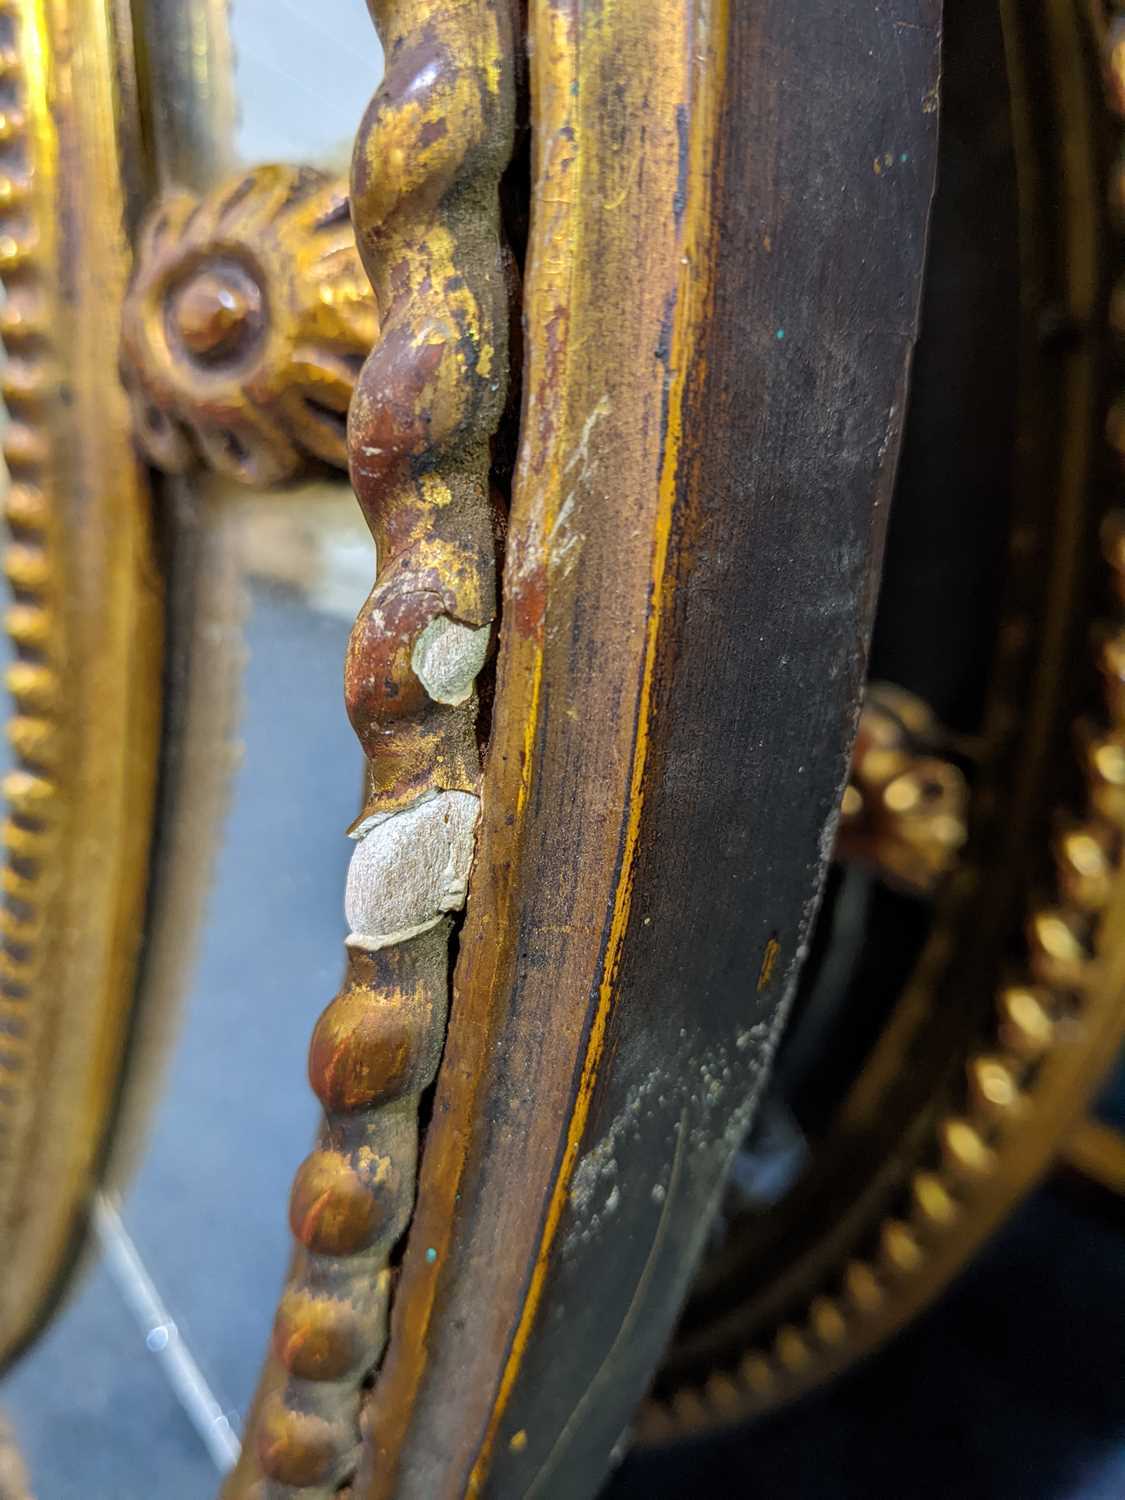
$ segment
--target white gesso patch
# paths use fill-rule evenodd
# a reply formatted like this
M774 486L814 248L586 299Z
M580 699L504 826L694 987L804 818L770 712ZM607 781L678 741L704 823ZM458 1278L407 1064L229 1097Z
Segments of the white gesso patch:
M487 655L491 626L471 627L445 616L438 616L429 623L420 634L413 649L411 662L412 668L431 700L453 706L466 702Z
M433 925L445 913L463 907L481 801L470 792L446 791L424 799L374 825L356 847L349 866L345 900L350 945L375 949L401 942Z

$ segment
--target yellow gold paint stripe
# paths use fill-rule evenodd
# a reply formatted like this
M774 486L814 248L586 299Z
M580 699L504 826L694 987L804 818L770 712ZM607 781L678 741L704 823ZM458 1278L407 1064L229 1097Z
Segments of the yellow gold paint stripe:
M541 182L549 180L548 206L533 211L549 216L542 243L529 267L529 280L535 276L543 282L542 302L551 304L553 318L566 319L567 331L554 369L549 375L544 350L538 345L530 348L525 376L526 390L541 402L569 388L569 313L574 297L574 270L583 252L577 241L581 231L574 212L581 193L583 159L581 151L563 146L563 129L578 89L577 59L567 44L567 16L552 7L542 21L543 32L550 31L548 43L537 50L531 63L538 76L549 77L554 63L565 58L572 64L565 91L556 83L554 95L562 101L562 119L552 119L546 109L536 125L540 135L535 169ZM534 747L538 729L544 664L542 620L533 640L529 705L523 725L523 754L515 813L517 824L521 821L529 798L534 772ZM539 553L527 566L546 575L550 567L547 543L557 524L561 478L557 443L550 443L548 481L542 488L542 514L532 526ZM535 443L531 466L544 460L537 412L526 404L523 424ZM560 170L559 153L567 153L570 171ZM524 475L517 475L517 485L529 482Z
M521 820L530 794L535 737L538 726L544 656L542 642L535 641L530 692L530 706L524 723L523 744L523 759L520 769L520 779L517 794L516 816L517 822Z

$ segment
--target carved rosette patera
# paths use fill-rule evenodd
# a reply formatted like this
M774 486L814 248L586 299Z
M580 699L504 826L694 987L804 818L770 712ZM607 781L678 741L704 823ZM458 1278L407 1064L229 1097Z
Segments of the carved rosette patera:
M228 1484L227 1495L328 1497L349 1483L361 1461L360 1412L363 1390L381 1358L394 1279L393 1256L413 1210L421 1096L434 1077L444 1037L448 1000L451 915L464 904L479 805L476 678L486 660L496 610L495 525L490 487L490 445L506 400L508 295L500 233L498 186L514 133L513 22L505 0L382 2L372 6L386 55L386 74L361 126L353 163L352 208L359 246L378 304L382 332L360 375L348 422L352 479L378 548L379 574L352 632L345 670L346 707L367 759L367 804L350 833L357 841L347 883L348 956L343 988L316 1025L310 1052L310 1080L326 1114L318 1145L296 1174L289 1208L296 1247L242 1461Z
M358 372L378 333L378 314L355 244L345 183L306 166L264 165L226 181L204 197L175 189L151 209L139 236L134 273L122 316L122 376L132 398L136 438L147 461L165 472L185 473L201 461L224 474L251 485L266 486L294 477L312 461L346 467L346 413Z

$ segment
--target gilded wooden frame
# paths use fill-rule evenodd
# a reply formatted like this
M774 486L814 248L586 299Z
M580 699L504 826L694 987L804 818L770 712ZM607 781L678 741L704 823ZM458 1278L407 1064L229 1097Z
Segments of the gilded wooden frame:
M1117 329L1111 312L1120 259L1117 159L1107 107L1119 117L1119 34L1111 15L1082 4L1001 4L1018 182L1022 265L1019 410L1011 554L966 849L939 897L932 935L875 1049L854 1081L807 1179L771 1214L736 1231L700 1277L639 1429L654 1445L749 1417L799 1395L875 1348L933 1300L1057 1159L1118 1054L1125 1027L1120 805L1118 788L1121 525L1115 440ZM1056 311L1069 336L1055 342L1044 336L1045 309Z
M845 214L833 276L801 307L768 235L751 240L741 179L754 157L735 102L764 85L756 27L723 3L662 4L638 13L539 0L528 9L532 151L520 450L507 523L496 696L481 776L473 727L480 644L494 613L482 446L503 415L503 263L496 234L497 180L512 141L515 14L498 0L412 8L375 4L388 71L359 135L351 191L357 234L379 298L383 332L358 385L349 423L353 479L380 546L380 575L353 633L346 676L349 713L369 760L369 792L350 878L348 979L315 1031L309 1072L327 1113L319 1145L298 1172L290 1207L297 1248L242 1460L225 1493L328 1495L342 1484L366 1495L564 1494L595 1487L651 1372L698 1253L712 1203L757 1097L808 936L848 765L916 316L933 162L936 35L931 7L920 5L908 63L915 108L910 169L888 184L854 172L857 211L879 223L880 271L858 257ZM475 831L470 898L412 1215L418 1117L445 1024L445 919L461 894L431 887L430 835L396 846L408 819L445 824L436 864L462 888L461 830ZM795 436L787 398L755 399L776 366L799 380L802 342L816 325L841 353ZM827 624L813 604L818 560L798 542L818 504L838 538L844 584ZM760 758L711 756L704 723L722 744L739 744L763 698L774 703ZM731 883L684 893L667 876L707 847ZM695 950L706 1014L682 1008L683 923L713 942ZM778 129L802 163L832 135L780 110ZM746 807L763 814L753 861L728 836ZM763 313L744 346L725 341L732 313L750 299ZM456 661L443 694L426 651L435 624ZM626 366L602 330L609 307L640 350ZM411 909L384 911L372 874L398 880ZM863 344L871 378L859 404L844 372ZM855 442L838 451L817 441L836 421L855 428ZM874 36L822 54L843 70ZM779 221L783 244L803 232L799 208ZM804 466L805 440L826 456L815 480ZM612 1214L628 1226L601 1255ZM738 502L759 509L753 526L738 526ZM744 445L758 424L757 468Z
M162 663L162 586L155 559L148 479L134 452L116 366L117 318L129 268L129 236L141 183L131 37L119 5L101 0L9 0L0 11L3 34L2 333L7 355L2 394L10 416L3 447L8 470L6 570L14 599L5 621L14 656L7 678L17 712L7 727L17 766L7 775L0 1052L0 1214L6 1263L0 1302L0 1360L10 1359L41 1323L76 1252L92 1186L105 1162L131 1020L133 986L147 898L147 868L156 786Z
M772 0L751 16L725 0L654 0L640 12L567 0L373 0L388 70L357 139L349 208L374 301L355 265L343 188L291 167L225 177L226 35L212 5L155 6L135 36L115 0L4 0L0 273L3 277L13 698L0 1039L0 1225L13 1267L0 1295L0 1359L26 1343L62 1287L122 1115L124 1062L152 1027L149 1000L181 962L169 926L199 899L182 850L193 794L214 811L216 735L175 767L161 749L162 672L192 657L195 605L165 607L153 538L155 485L174 527L211 481L158 478L139 464L133 438L165 473L207 460L240 480L276 482L309 458L344 462L343 411L353 394L346 451L380 567L348 648L345 703L369 765L349 884L347 976L314 1030L309 1071L325 1120L289 1205L296 1246L241 1463L226 1496L565 1495L594 1490L647 1388L682 1303L730 1160L753 1115L808 943L847 774L914 338L935 154L939 4L912 0L890 33L875 11L827 41ZM1108 603L1094 614L1103 701L1080 705L1083 798L1056 839L1054 895L1028 905L1023 962L989 988L995 953L965 935L983 850L1014 870L1034 831L1017 820L997 846L985 804L921 970L847 1105L849 1129L881 1109L938 988L965 975L996 1007L949 1051L967 1079L941 1080L841 1224L819 1225L795 1270L714 1328L688 1314L636 1431L656 1443L747 1415L846 1365L925 1303L1038 1175L1121 1033L1121 535L1112 518L1101 531ZM1051 66L1069 123L1061 301L1085 337L1049 377L1028 350L1030 423L1057 406L1060 509L1040 672L1015 627L1002 636L996 760L1037 807L1056 762L1062 674L1094 511L1099 363L1110 305L1101 127L1085 48L1100 39L1119 107L1121 41L1098 10L1045 4ZM232 245L292 292L282 364L218 397L212 361L244 356L262 321ZM807 216L787 172L814 174L827 158L846 188L843 209ZM1029 244L1035 243L1044 167L1027 139L1020 158ZM830 242L815 286L792 278L809 225ZM797 104L761 63L780 45L810 86ZM1005 4L1019 119L1027 13ZM203 372L165 358L169 308ZM705 1269L697 1299L734 1269L746 1248ZM1030 684L1033 710L1016 736L1010 702ZM894 44L904 92L889 89L882 61ZM150 86L138 99L131 72L135 44ZM606 309L636 345L623 361Z

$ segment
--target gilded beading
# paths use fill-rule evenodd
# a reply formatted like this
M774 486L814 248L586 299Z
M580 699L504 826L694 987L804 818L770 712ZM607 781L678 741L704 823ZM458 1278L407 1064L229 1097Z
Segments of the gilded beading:
M368 760L366 806L351 832L358 841L347 880L348 964L344 987L317 1024L310 1053L310 1080L326 1112L320 1142L296 1175L289 1212L297 1247L242 1461L226 1493L326 1499L352 1478L361 1462L360 1409L364 1382L378 1366L386 1335L395 1246L407 1228L415 1194L420 1096L433 1080L443 1041L448 1001L450 913L463 905L479 805L476 677L487 655L496 609L496 531L490 487L490 445L506 400L508 292L500 235L498 186L514 133L512 14L502 3L382 0L372 6L386 55L386 74L361 126L354 157L351 202L361 256L376 293L382 332L360 375L348 422L352 479L379 553L378 578L351 634L345 671L346 708Z
M49 432L50 414L60 401L52 343L51 274L45 262L52 230L35 192L35 177L45 166L36 162L25 116L22 28L27 24L24 5L9 0L0 6L0 280L3 286L0 334L6 354L0 388L8 418L2 447L9 480L3 507L8 531L4 566L12 597L4 623L15 654L5 679L17 712L6 728L17 762L2 782L7 811L2 835L5 853L0 948L0 1203L4 1201L7 1179L18 1162L21 1123L27 1100L23 1078L30 1065L37 1014L30 1003L48 939L44 924L57 837L60 754L60 684L64 663L55 539L54 477Z
M963 1218L967 1198L1001 1168L1005 1152L1019 1147L1019 1125L1036 1109L1039 1075L1052 1050L1074 1040L1099 963L1098 928L1113 891L1125 873L1125 514L1115 510L1103 524L1103 548L1120 608L1116 620L1104 622L1096 650L1104 686L1105 718L1100 725L1086 720L1075 726L1087 791L1084 811L1060 824L1053 846L1057 900L1034 906L1027 915L1023 972L1013 972L996 996L991 1046L976 1049L966 1062L960 1109L939 1115L928 1145L931 1164L914 1168L899 1213L888 1215L876 1226L874 1253L854 1255L841 1266L836 1284L823 1286L798 1316L775 1328L771 1342L746 1351L736 1369L714 1372L702 1386L683 1386L664 1399L651 1399L639 1416L638 1438L657 1444L770 1404L786 1391L805 1386L818 1366L832 1361L839 1349L900 1302L912 1303L912 1290Z
M849 780L842 802L836 857L874 867L886 881L914 894L931 894L952 868L966 837L967 784L961 771L945 754L945 740L929 708L913 695L885 683L868 683Z

